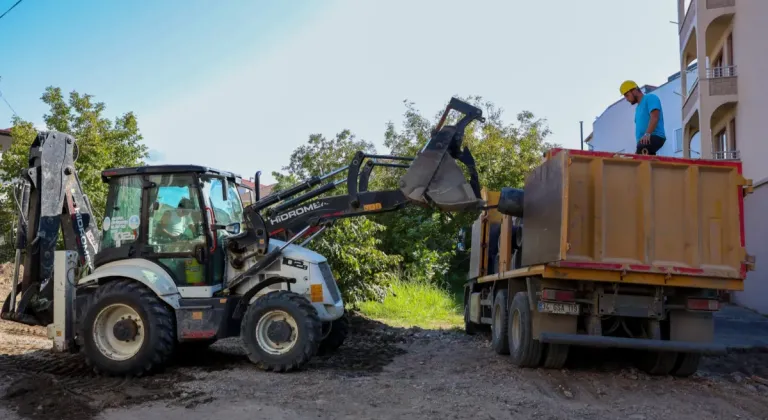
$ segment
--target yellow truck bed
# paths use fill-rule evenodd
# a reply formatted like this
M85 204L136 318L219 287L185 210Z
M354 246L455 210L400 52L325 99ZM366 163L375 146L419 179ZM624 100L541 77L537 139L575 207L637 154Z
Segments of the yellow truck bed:
M480 282L536 274L546 277L579 280L614 281L631 283L741 290L747 270L753 269L754 260L745 251L743 195L751 191L751 183L742 177L741 162L684 159L562 149L551 149L545 162L529 175L525 184L522 266L526 268L481 277Z

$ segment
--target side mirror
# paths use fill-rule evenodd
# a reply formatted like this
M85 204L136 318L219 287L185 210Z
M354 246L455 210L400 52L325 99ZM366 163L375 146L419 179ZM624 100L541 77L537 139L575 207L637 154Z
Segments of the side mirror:
M236 222L231 224L227 225L214 224L213 227L215 230L224 230L228 233L234 235L238 235L241 231L241 224Z
M159 206L159 202L155 201L153 204L153 211L157 211L158 210L160 205Z
M225 227L225 231L232 235L236 235L240 233L241 231L241 224L239 223L234 223L230 224Z

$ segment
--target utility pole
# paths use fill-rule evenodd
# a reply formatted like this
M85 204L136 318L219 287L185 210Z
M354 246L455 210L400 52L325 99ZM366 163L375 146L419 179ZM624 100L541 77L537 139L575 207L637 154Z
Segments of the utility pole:
M580 121L580 128L581 146L581 150L584 150L584 143L583 126L583 121Z

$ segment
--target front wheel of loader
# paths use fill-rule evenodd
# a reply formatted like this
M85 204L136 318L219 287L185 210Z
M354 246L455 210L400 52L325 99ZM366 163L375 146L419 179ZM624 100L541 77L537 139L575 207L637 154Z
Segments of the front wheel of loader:
M293 371L303 368L317 352L322 338L322 325L316 310L307 299L293 292L281 290L271 292L261 297L248 307L241 324L241 337L250 360L263 370L281 372Z
M318 349L317 355L327 355L335 351L342 346L349 332L349 318L345 312L340 318L329 323L330 331L322 340Z
M176 342L175 317L172 309L159 299L153 291L136 281L128 279L119 279L99 286L90 298L83 314L83 318L79 331L79 339L86 362L95 372L115 376L142 376L164 366L174 352Z

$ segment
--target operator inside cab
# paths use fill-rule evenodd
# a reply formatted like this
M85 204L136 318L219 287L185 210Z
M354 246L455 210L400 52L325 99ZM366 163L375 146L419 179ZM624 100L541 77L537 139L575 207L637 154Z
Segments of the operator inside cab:
M179 203L175 211L166 211L163 215L160 222L160 231L167 239L174 240L178 240L182 238L185 233L190 233L186 230L189 229L194 234L195 230L195 215L190 212L193 208L192 201L184 197Z
M663 112L661 103L658 97L652 93L644 94L634 81L628 80L621 84L620 88L620 92L630 104L637 105L635 111L635 135L637 144L636 151L637 154L651 155L656 155L658 150L662 148L666 140Z

